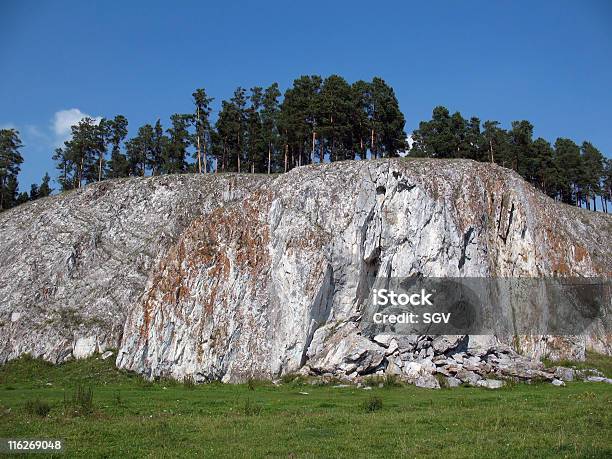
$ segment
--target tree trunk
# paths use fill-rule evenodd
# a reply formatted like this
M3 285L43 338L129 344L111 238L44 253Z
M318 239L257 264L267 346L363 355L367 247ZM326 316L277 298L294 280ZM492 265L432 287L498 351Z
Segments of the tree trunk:
M206 142L204 142L203 147L203 163L204 169L203 167L204 173L207 173L207 149Z
M269 142L268 147L268 176L271 172L271 142Z
M200 123L199 110L199 106L195 108L197 108L197 116L196 135L197 147L198 169L198 170L201 175L202 171L201 157L200 138L199 127Z
M593 197L593 210L596 212L597 211L596 196L595 194Z
M241 150L240 145L240 133L238 133L237 136L237 165L238 173L242 172L241 171L240 150Z
M99 169L98 182L102 181L101 180L102 174L102 153L100 153L99 162Z
M77 188L80 188L81 186L83 170L84 162L84 155L81 159L81 162L77 176L78 179Z
M313 129L312 138L312 146L311 161L314 162L315 152L316 133Z
M493 148L492 140L489 141L490 147L490 159L491 163L494 163L494 159Z
M375 131L373 127L371 130L371 158L373 155L374 159L376 159L375 144Z
M287 172L288 164L288 145L289 144L285 143L285 147L284 162L284 170L285 174Z

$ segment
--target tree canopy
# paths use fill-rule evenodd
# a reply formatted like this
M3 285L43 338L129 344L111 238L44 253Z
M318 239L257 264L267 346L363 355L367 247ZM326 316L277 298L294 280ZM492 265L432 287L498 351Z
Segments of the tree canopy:
M213 99L203 87L193 90L190 113L175 113L170 116L170 126L164 127L160 119L138 127L134 136L128 139L128 120L123 114L107 119L84 118L71 128L71 138L52 153L58 172L57 182L62 190L78 188L88 183L114 178L191 172L204 173L232 172L249 173L280 173L307 164L346 160L386 158L407 154L414 157L461 158L491 162L514 170L549 196L564 202L596 209L598 196L605 211L611 198L611 162L590 142L576 143L571 139L560 137L553 144L542 138L534 138L534 125L527 120L513 121L507 130L496 120L482 120L475 116L466 119L458 112L452 113L444 106L434 107L430 120L421 121L411 136L411 148L408 148L404 117L393 89L381 77L351 82L336 74L324 78L319 75L304 75L296 78L283 95L277 83L249 88L237 87L229 99L220 101L220 111L213 117ZM6 209L26 200L33 200L51 193L49 174L45 175L41 183L32 185L29 193L19 192L17 179L22 161L19 133L13 129L2 129L0 133L0 209Z

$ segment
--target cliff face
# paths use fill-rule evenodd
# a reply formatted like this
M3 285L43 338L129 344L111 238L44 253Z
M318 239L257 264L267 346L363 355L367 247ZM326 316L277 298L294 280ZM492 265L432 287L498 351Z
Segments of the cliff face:
M165 176L107 181L78 190L38 200L0 214L0 363L26 353L54 362L60 362L67 358L88 356L93 352L118 347L128 312L142 294L149 273L195 218L226 202L241 198L267 180L262 178L240 177Z
M520 359L508 345L484 336L457 336L433 338L428 336L366 337L360 330L361 310L374 280L383 277L468 277L609 276L612 272L612 217L555 203L533 189L516 174L497 166L462 160L452 161L394 159L307 166L273 179L257 176L176 176L106 182L68 196L49 198L1 215L0 272L0 357L3 361L27 351L53 361L118 346L117 366L156 376L194 376L196 380L240 381L249 376L270 377L299 370L350 377L384 371L419 378L432 372L436 359L457 353L456 361L444 363L444 371L466 358L497 368ZM526 355L582 356L586 345L608 353L612 348L608 325L600 320L585 337L522 337L520 347Z

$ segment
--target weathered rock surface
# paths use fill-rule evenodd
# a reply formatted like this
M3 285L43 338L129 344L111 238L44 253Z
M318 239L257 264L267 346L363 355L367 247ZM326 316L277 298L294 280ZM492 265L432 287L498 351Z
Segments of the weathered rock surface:
M393 159L336 163L299 168L274 179L247 175L206 177L188 176L106 182L72 194L35 202L0 215L0 266L9 268L0 274L1 360L7 360L27 351L53 361L118 346L117 365L152 377L193 375L197 382L216 379L235 382L252 376L274 378L292 371L357 381L367 375L393 375L422 386L440 387L434 375L439 372L454 384L460 381L475 385L495 374L501 378L554 380L554 375L529 357L580 358L587 347L609 354L612 349L609 324L599 321L585 336L567 337L416 336L363 335L360 325L362 307L374 279L394 276L468 277L609 276L612 272L612 217L558 204L539 193L515 174L497 166L462 160L450 161ZM66 321L64 311L79 317Z
M149 273L195 218L226 202L239 199L270 179L263 177L208 177L193 175L183 175L113 180L90 185L85 188L38 200L0 214L0 363L26 353L57 363L71 357L82 358L109 348L118 348L129 309L135 306L143 292Z

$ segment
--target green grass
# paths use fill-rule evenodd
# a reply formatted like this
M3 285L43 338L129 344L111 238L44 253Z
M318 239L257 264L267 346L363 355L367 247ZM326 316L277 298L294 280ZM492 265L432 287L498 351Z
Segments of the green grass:
M368 390L291 382L278 387L254 380L242 385L209 384L196 386L167 380L150 383L133 374L115 370L111 359L102 361L95 358L56 366L26 358L0 366L0 437L39 438L64 438L69 457L274 457L612 457L612 386L606 384L574 382L561 389L548 384L516 384L496 391L466 387L433 391L412 386L398 387L389 385ZM37 403L47 403L51 409L45 417L36 409ZM90 402L91 410L74 410L73 406ZM91 387L93 397L89 400L87 390Z

